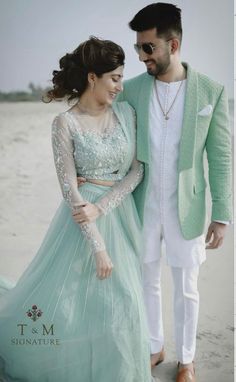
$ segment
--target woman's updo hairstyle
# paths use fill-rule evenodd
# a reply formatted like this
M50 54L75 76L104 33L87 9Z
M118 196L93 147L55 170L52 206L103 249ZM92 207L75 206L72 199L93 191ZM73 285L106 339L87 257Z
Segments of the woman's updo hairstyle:
M62 57L59 61L60 70L54 70L52 79L53 85L53 89L49 90L44 98L45 103L54 100L58 100L66 98L69 100L80 97L84 92L88 85L88 73L92 72L101 78L103 74L114 70L118 67L124 65L125 54L122 48L114 42L107 40L102 40L92 36L88 40L82 43L71 53L69 53Z

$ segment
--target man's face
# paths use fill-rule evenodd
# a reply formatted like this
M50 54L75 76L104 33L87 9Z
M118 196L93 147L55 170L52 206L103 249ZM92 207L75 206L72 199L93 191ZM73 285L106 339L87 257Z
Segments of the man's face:
M156 28L155 28L141 32L137 32L137 42L139 58L140 61L144 62L147 68L147 72L151 75L157 77L166 73L168 68L170 64L170 43L163 38L158 38ZM141 47L144 43L153 45L153 52L146 53Z

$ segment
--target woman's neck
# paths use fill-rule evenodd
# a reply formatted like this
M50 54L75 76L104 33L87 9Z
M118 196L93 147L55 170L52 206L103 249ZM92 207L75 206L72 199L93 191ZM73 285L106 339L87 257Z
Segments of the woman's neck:
M81 112L88 114L92 116L99 116L103 114L108 110L109 106L108 104L100 104L93 96L88 94L85 94L80 97L79 101L76 105Z

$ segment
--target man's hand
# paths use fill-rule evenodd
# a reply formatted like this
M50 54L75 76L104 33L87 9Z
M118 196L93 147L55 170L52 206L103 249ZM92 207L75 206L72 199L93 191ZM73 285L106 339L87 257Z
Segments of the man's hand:
M209 227L208 230L205 242L210 244L206 245L206 249L214 249L218 248L222 245L226 231L227 225L222 223L216 222L212 222Z
M86 183L86 178L82 177L77 177L77 181L78 187L79 187L85 183Z
M101 212L98 207L94 204L87 202L85 202L84 205L80 206L72 215L75 222L79 224L86 223L90 223L94 221L100 216Z

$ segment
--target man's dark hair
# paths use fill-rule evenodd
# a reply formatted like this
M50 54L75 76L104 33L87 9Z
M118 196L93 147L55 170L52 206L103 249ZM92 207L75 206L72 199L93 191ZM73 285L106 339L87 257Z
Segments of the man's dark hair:
M158 37L164 36L168 38L174 36L178 37L181 42L182 36L181 11L181 9L176 6L172 4L166 3L154 3L145 7L138 12L130 22L129 25L131 29L137 32L145 31L156 27L157 31Z

